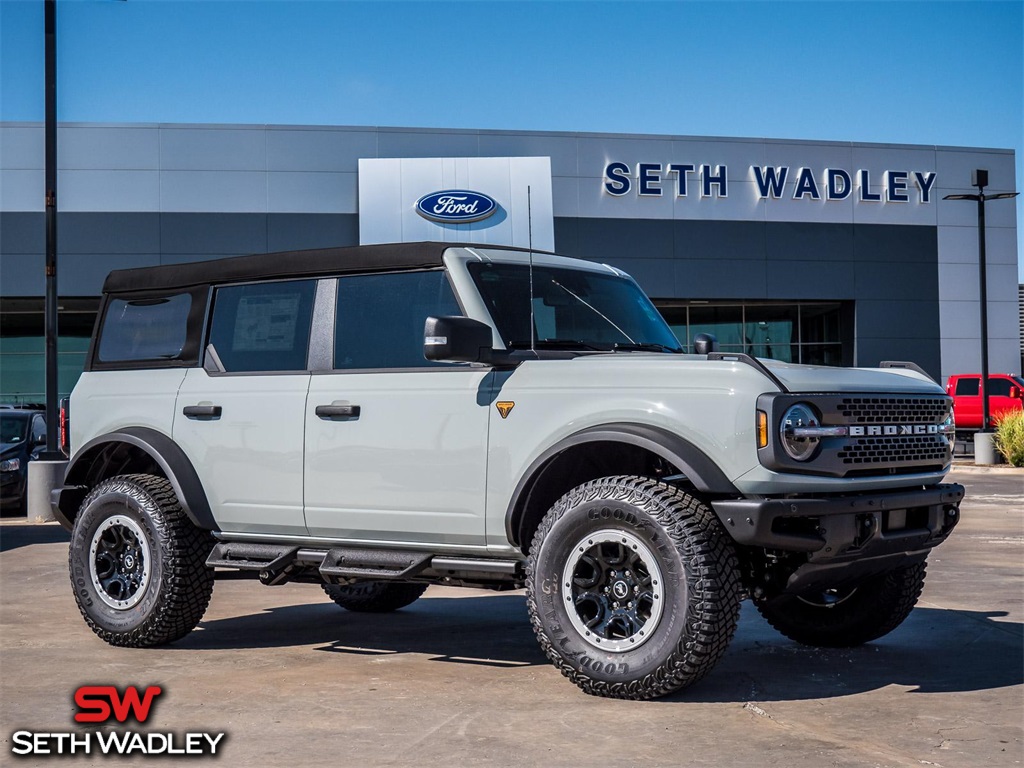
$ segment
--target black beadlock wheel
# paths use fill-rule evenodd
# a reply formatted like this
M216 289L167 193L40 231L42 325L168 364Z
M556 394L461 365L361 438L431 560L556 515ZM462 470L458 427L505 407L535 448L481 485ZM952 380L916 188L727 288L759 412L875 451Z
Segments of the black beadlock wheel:
M420 583L379 581L365 581L347 585L323 584L322 586L326 594L340 607L356 612L381 613L391 612L407 606L416 601L425 591L428 585Z
M770 625L785 636L801 644L819 647L854 647L885 636L898 627L910 614L922 592L926 571L926 562L922 562L892 570L865 580L859 584L799 595L784 594L757 604L757 609Z
M542 650L561 672L586 693L614 698L641 699L657 698L693 684L707 675L727 649L737 625L741 592L738 564L733 545L714 513L701 501L672 486L642 477L618 476L591 481L570 491L551 508L536 531L527 562L527 603L531 621Z
M98 484L83 501L72 530L69 552L69 569L76 602L88 626L103 640L114 646L145 647L174 642L187 634L200 622L212 595L215 573L204 564L214 542L209 533L195 527L184 512L169 481L158 476L139 474L114 477Z

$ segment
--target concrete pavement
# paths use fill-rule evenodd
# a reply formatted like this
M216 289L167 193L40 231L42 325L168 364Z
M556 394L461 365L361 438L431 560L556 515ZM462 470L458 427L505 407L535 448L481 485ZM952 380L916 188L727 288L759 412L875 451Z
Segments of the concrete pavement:
M58 526L3 520L0 531L0 764L53 765L56 758L13 758L10 739L14 730L73 731L74 691L80 684L159 685L165 689L146 727L161 731L226 731L220 764L231 766L410 766L782 766L789 768L885 766L999 767L1021 765L1024 756L1024 471L956 467L950 478L969 487L961 524L950 540L931 555L924 597L904 625L882 640L854 650L820 650L799 646L778 635L745 603L735 641L721 664L699 686L656 702L609 701L583 695L546 662L529 629L523 595L435 587L408 609L382 616L348 613L330 603L316 585L268 587L240 578L219 578L210 609L198 630L171 647L143 651L106 646L89 631L76 610L67 579L67 536ZM111 759L95 755L75 760L75 765L103 765Z

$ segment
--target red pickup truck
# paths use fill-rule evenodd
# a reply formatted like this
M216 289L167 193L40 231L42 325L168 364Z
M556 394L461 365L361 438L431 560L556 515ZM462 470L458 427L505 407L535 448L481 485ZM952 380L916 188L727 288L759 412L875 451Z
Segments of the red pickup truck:
M982 400L980 388L980 374L958 374L949 377L945 390L953 399L953 409L957 432L981 430L982 424ZM989 416L990 426L994 426L998 419L1005 414L1024 410L1024 378L1012 374L990 373L988 378Z

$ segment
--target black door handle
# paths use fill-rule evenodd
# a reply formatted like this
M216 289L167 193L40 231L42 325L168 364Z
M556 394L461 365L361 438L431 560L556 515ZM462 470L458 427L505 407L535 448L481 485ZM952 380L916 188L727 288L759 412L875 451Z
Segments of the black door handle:
M215 405L193 405L191 406L185 406L182 411L185 416L191 419L202 420L207 420L220 419L222 412L221 406Z
M355 419L359 417L361 409L359 405L320 405L315 407L315 415L322 419L328 420L337 419Z

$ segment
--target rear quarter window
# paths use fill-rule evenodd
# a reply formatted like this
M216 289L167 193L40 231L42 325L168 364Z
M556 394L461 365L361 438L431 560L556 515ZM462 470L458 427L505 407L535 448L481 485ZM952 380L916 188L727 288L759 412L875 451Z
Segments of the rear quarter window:
M131 299L113 298L109 300L101 327L96 359L101 363L117 363L147 361L168 361L181 359L188 340L188 321L192 306L192 297L188 292L174 295Z

